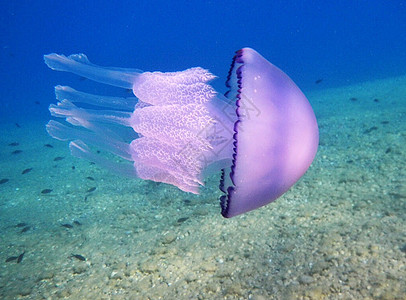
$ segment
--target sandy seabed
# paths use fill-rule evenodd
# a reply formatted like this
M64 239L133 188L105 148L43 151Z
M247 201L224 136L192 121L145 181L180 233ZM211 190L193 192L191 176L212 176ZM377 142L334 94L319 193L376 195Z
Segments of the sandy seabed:
M118 177L90 163L70 156L66 144L47 137L43 124L21 123L21 129L10 123L0 128L0 299L295 299L406 299L406 76L339 88L319 90L307 94L317 114L320 130L320 145L315 161L302 179L280 199L264 208L230 219L221 218L219 205L218 176L210 177L199 196L182 192L169 185Z

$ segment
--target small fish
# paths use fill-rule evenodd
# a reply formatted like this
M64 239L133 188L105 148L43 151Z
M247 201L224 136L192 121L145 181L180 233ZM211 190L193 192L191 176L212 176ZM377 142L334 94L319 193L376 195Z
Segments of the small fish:
M75 220L72 222L76 225L80 226L83 224L79 222L80 221Z
M88 193L92 192L96 190L96 187L92 187L87 190Z
M16 150L10 153L14 155L17 154L22 153L22 150Z
M357 101L359 99L355 97L351 97L350 100L353 102Z
M32 170L34 168L28 168L24 170L23 170L21 174L26 174Z
M23 262L22 261L25 253L25 250L23 253L19 255L17 259L17 263Z
M363 134L368 134L375 130L378 130L378 127L374 126L373 126L369 128L365 130L364 130Z
M73 257L81 261L86 261L86 258L84 256L77 254L71 254L71 257Z
M379 99L376 98L372 101L376 102L379 102Z
M56 157L55 156L54 161L59 161L65 158L63 157L58 157L60 156Z
M45 144L44 147L51 148L52 148L54 147L50 144Z
M89 176L85 178L92 181L96 180L92 177L90 176Z
M61 226L69 229L73 228L73 225L72 225L68 223L63 223L65 224L61 224Z
M4 178L0 180L0 184L3 184L8 182L10 180L6 178Z
M50 189L44 189L40 192L43 194L48 194L52 192L54 190Z
M183 218L179 218L177 221L177 223L182 223L189 219L188 217L181 217Z
M31 227L29 226L27 226L23 228L20 232L21 233L27 232Z
M10 262L15 260L18 259L18 256L10 256L12 257L8 257L5 261L6 262Z
M20 144L17 142L13 142L9 144L7 145L9 146L17 146Z
M18 128L21 128L20 124L16 123L15 122L15 126Z
M18 223L15 227L19 228L24 227L28 225L27 223L21 222L22 223Z
M38 101L33 102L38 105L41 103Z
M319 79L315 81L315 84L318 84L322 82L323 80L324 79Z

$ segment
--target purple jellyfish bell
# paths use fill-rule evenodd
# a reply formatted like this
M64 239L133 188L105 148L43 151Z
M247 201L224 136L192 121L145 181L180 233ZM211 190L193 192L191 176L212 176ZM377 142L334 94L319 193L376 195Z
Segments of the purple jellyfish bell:
M53 70L68 71L95 81L132 90L136 97L124 98L87 94L65 86L56 86L55 91L58 104L49 106L52 116L63 118L73 126L67 126L51 119L47 125L47 132L56 139L70 141L70 149L73 155L84 158L124 175L171 184L186 192L198 193L206 175L222 171L220 188L224 193L220 200L223 217L232 217L268 204L286 192L306 171L315 157L318 145L318 128L314 113L306 97L288 76L252 49L245 48L238 51L234 57L227 81L228 91L225 96L218 93L207 83L216 77L206 70L198 67L179 72L144 72L134 69L100 67L91 63L84 54L66 56L54 54L44 55L45 63ZM133 163L133 165L114 161L93 153L88 144L108 151Z

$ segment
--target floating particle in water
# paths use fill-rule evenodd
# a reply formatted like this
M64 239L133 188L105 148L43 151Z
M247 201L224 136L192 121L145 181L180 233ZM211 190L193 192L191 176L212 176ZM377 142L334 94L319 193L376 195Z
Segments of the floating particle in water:
M23 170L21 174L26 174L30 172L33 168L28 168L24 170Z
M0 180L0 184L3 184L8 182L10 180L6 178L4 178Z
M78 260L82 261L86 261L86 258L83 256L79 254L71 254L71 257L73 257L77 259Z
M40 192L43 194L48 194L52 192L54 190L50 189L44 189Z

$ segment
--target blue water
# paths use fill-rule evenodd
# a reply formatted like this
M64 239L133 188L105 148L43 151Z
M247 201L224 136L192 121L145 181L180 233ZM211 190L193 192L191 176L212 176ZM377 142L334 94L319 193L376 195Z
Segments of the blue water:
M1 53L0 94L1 100L0 123L17 122L21 123L29 119L45 122L48 118L47 106L54 101L52 86L58 83L71 84L70 80L75 82L74 86L80 89L82 83L72 76L51 72L43 62L42 55L52 52L68 54L81 52L86 53L93 62L103 65L132 67L148 71L176 71L195 66L207 68L221 78L213 84L220 91L225 91L224 82L234 51L247 46L255 49L290 75L305 92L313 89L345 85L362 81L404 74L406 70L406 2L400 1L199 1L2 1L0 8ZM322 79L318 86L313 82Z

